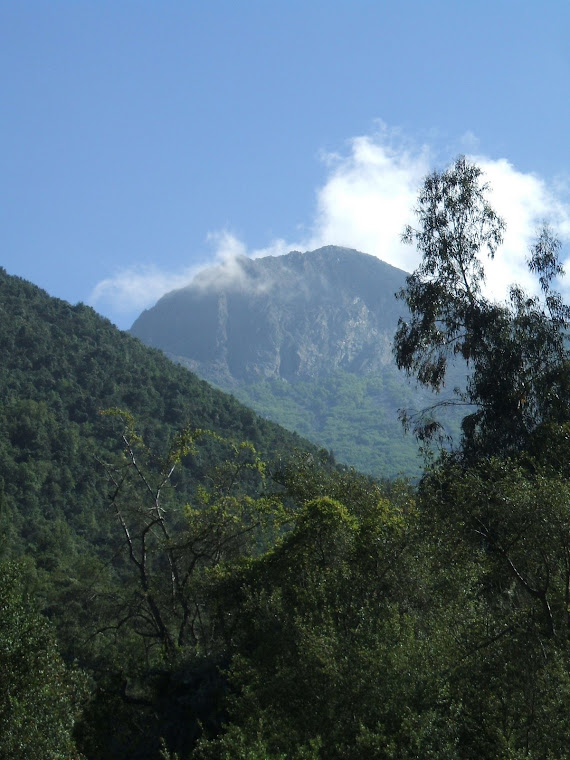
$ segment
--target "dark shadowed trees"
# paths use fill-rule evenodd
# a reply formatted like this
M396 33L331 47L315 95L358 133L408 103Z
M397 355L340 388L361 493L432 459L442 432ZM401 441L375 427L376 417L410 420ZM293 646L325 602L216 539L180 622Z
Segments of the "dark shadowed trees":
M76 749L72 734L74 724L86 694L86 682L82 674L65 665L58 652L54 631L46 619L36 611L26 594L23 567L15 563L3 562L0 566L0 756L14 760L79 760L80 756Z

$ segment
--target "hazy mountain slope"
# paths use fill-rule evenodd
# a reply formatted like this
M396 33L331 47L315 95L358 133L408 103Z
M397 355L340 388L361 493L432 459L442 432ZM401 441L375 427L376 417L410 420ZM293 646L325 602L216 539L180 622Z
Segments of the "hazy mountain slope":
M396 369L392 354L392 339L400 316L405 316L405 307L394 295L405 283L405 273L371 256L349 249L330 246L315 251L253 260L245 258L203 272L187 287L167 294L133 323L132 334L232 393L260 413L334 451L340 460L377 475L391 476L403 471L417 471L417 447L413 439L404 437L397 416L398 407L423 407L434 401L430 395L417 392Z
M405 436L395 410L402 405L410 406L417 401L412 388L403 383L395 367L388 366L372 374L360 376L344 371L338 371L317 380L299 380L294 382L272 379L234 388L235 396L261 414L333 451L337 461L348 463L367 473L388 477L403 473L410 475L422 469L416 441L410 436Z
M267 378L300 379L316 378L340 369L360 374L374 371L391 360L391 334L402 310L393 293L404 284L405 273L370 256L347 249L330 246L310 253L293 252L285 256L250 260L242 256L232 266L203 271L188 287L168 294L135 321L131 333L149 345L156 346L172 355L190 360L201 376L223 383L248 383Z

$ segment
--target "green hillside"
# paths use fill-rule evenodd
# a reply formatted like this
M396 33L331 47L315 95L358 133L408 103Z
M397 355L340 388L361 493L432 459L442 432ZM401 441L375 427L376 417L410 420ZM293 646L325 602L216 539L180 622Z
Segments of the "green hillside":
M418 453L417 443L413 437L404 435L397 413L399 406L408 407L417 401L417 396L394 367L387 367L383 372L362 376L340 371L316 381L302 380L291 382L275 379L238 387L233 391L237 398L260 414L334 452L336 460L377 476L418 475L421 470L421 458Z
M0 629L0 757L18 760L409 760L432 758L439 760L566 760L570 717L569 512L568 410L558 406L554 391L568 379L567 350L550 356L545 372L523 372L517 358L521 349L543 357L542 334L565 331L567 324L544 312L503 312L505 331L497 333L493 319L484 323L503 350L486 353L486 343L471 345L492 362L479 363L473 378L490 381L473 387L495 399L497 366L507 366L526 379L533 394L549 388L547 416L533 415L521 404L470 446L440 456L414 487L403 481L379 482L333 463L326 451L319 453L122 333L84 306L72 307L3 272L0 277L2 367ZM356 413L365 405L363 385L330 382L313 401L315 419L326 428L326 409L339 398ZM501 451L495 444L522 423L529 423L523 443ZM358 419L364 440L368 430L365 414ZM384 392L372 384L366 393ZM474 311L490 308L483 300Z
M228 395L214 389L183 368L174 365L158 351L149 349L82 304L74 306L53 298L31 284L0 271L0 489L4 538L0 551L7 556L28 552L43 542L62 541L58 531L70 531L78 541L104 530L103 513L107 499L105 478L95 463L117 452L120 442L113 424L98 412L115 406L134 414L141 433L152 447L161 450L174 432L183 427L206 428L238 440L249 440L268 457L280 456L302 445L299 438L262 419ZM204 472L205 464L198 459L193 462L194 474L185 476L188 486L194 476Z
M398 415L398 409L403 408L413 412L428 407L441 399L433 394L418 390L392 364L371 375L360 376L340 370L318 380L299 380L292 382L274 379L237 387L232 391L238 399L261 415L333 452L336 460L377 477L419 477L423 463L415 436L405 433ZM462 409L452 408L437 411L437 417L454 441L458 442Z

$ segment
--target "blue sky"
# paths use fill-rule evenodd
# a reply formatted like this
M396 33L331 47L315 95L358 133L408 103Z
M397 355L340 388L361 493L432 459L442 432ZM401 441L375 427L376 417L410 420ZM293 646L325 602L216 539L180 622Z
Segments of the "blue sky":
M198 268L214 261L228 263L236 253L259 255L331 243L356 247L407 269L414 267L413 252L401 248L398 237L424 173L464 152L480 161L495 189L497 209L507 217L510 235L494 280L525 279L521 261L537 221L551 219L566 244L570 239L570 8L568 0L488 1L242 0L158 1L4 0L0 4L0 264L63 299L88 302L121 327L129 327L136 315L168 289L183 285Z

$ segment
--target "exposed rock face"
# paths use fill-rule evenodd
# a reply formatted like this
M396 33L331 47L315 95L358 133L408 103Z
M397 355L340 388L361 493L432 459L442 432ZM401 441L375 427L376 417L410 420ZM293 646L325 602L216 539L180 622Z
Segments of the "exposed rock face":
M393 360L391 346L399 315L405 313L404 305L393 296L404 284L406 274L374 257L350 249L329 246L312 252L292 252L286 255L253 260L243 257L200 273L188 287L169 293L135 321L130 332L147 344L161 349L205 378L226 386L276 378L288 380L313 379L341 370L360 375L375 372Z

